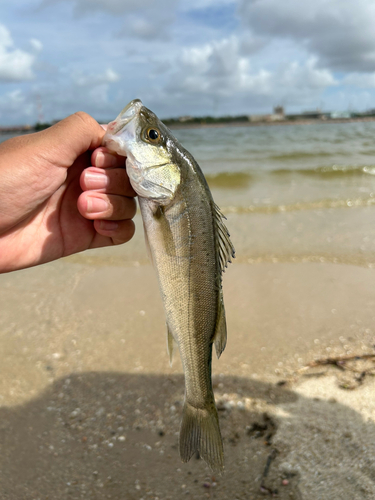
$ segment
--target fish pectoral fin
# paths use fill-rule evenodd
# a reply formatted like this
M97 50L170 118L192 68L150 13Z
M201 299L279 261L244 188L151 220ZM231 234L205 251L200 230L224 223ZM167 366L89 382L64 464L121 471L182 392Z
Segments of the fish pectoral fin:
M173 336L169 327L167 323L167 347L169 358L170 366L172 366L173 358L174 340Z
M164 216L164 208L160 205L154 204L153 208L152 206L152 211L154 218L159 219L163 216Z
M214 339L215 348L217 357L219 359L226 346L227 340L227 330L226 323L225 310L223 300L223 295L222 290L220 290L219 299L219 308L218 312L215 332Z

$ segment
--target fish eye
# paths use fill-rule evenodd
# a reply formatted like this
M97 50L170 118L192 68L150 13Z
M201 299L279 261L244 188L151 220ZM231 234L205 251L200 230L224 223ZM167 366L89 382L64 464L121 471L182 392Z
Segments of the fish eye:
M149 128L146 132L146 137L150 142L157 143L160 141L160 133L157 129L151 128Z

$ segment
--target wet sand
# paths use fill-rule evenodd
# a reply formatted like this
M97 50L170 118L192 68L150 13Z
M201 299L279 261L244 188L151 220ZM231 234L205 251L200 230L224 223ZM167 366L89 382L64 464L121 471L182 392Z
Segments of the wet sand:
M183 396L183 379L180 361L176 355L172 368L168 362L164 316L154 273L147 261L140 224L135 240L121 247L91 251L37 268L0 276L0 335L1 369L0 392L0 498L5 500L32 499L179 499L183 498L250 499L269 497L315 500L326 498L367 499L375 497L375 379L368 374L374 363L369 359L365 367L354 360L350 371L330 366L299 370L315 359L375 353L375 269L331 262L261 261L239 258L223 275L228 327L228 345L220 360L213 361L214 384L225 448L226 474L215 479L202 461L194 458L187 464L181 464L178 454L178 433ZM241 224L230 220L234 241L241 241Z

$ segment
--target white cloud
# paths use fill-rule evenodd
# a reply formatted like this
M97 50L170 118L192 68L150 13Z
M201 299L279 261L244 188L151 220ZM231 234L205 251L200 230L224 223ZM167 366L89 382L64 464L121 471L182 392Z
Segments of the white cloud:
M40 5L41 9L64 2L65 4L70 3L73 5L74 12L77 17L88 17L98 12L105 13L125 20L123 27L117 31L118 35L124 37L133 37L146 40L157 39L168 39L169 31L175 19L176 10L179 4L179 0L145 0L141 2L137 0L43 0Z
M247 60L241 57L238 52L239 47L237 38L231 36L231 38L196 47L189 48L184 50L180 58L175 61L174 65L175 69L172 74L167 89L169 91L180 93L186 92L195 93L225 94L235 92L239 90L248 76L248 65Z
M16 89L16 90L9 92L2 96L0 100L1 104L9 103L10 102L18 106L19 104L24 103L25 99L24 95L20 89Z
M343 84L360 88L362 89L367 88L375 88L375 72L371 73L351 73L346 76L343 80Z
M41 41L37 39L33 38L29 40L32 47L36 52L40 52L43 48L43 45Z
M21 89L16 89L0 96L0 119L4 121L21 124L30 119L35 111L35 106Z
M284 104L288 112L295 112L323 105L325 109L338 109L374 107L375 91L375 31L372 26L375 15L375 2L368 0L318 0L306 4L297 0L170 0L56 0L15 0L0 25L0 83L7 83L0 88L2 121L10 120L14 123L37 120L37 94L41 96L45 120L59 118L80 108L102 119L114 117L128 100L138 96L152 109L162 116L218 114L267 113L276 103ZM33 115L28 119L23 110L32 102ZM30 4L43 7L36 10Z
M121 14L142 8L147 9L155 2L152 0L144 0L141 7L140 6L139 0L70 0L74 7L76 13L83 14L91 13L94 11L106 11L115 15ZM41 3L41 7L52 5L63 1L65 0L43 0Z
M117 82L121 78L115 71L109 68L102 73L99 73L88 75L82 72L73 75L73 80L74 84L80 87L94 87L105 84Z
M239 7L239 14L244 26L255 34L272 39L282 38L291 40L308 51L318 57L320 64L331 69L345 71L371 71L375 69L375 32L374 28L375 4L372 0L316 0L312 2L302 2L298 0L281 1L277 0L268 0L256 1L240 0Z
M0 24L0 45L3 49L4 50L9 48L13 46L13 41L12 39L9 31L4 25Z
M277 77L280 85L286 88L313 89L324 89L328 87L337 85L338 83L331 72L327 69L321 69L317 67L317 57L310 57L304 65L297 62L292 62L278 73Z
M30 118L30 123L35 123L38 119L38 114L37 103L40 102L43 116L46 121L50 121L54 119L61 119L79 110L85 111L98 119L108 119L116 116L123 106L123 102L114 104L112 101L112 96L110 84L103 83L92 86L78 86L74 83L70 84L65 84L61 83L60 85L46 84L28 93L26 98L23 102L19 101L18 108L14 106L17 111L18 115L24 116L23 109L24 103L28 103L32 108L32 114ZM0 102L0 113L3 108ZM12 119L12 122L21 121Z
M139 38L146 41L165 40L170 40L169 30L174 20L174 15L166 13L162 15L161 12L155 16L149 13L146 15L143 14L139 15L130 15L123 27L118 33L119 36Z
M184 50L180 59L175 61L166 90L169 95L193 95L211 97L226 97L235 101L237 96L256 98L258 96L265 96L276 101L287 99L291 102L305 98L314 97L329 87L337 85L337 81L329 70L318 68L316 58L311 57L304 64L293 60L287 64L272 70L264 67L253 69L250 58L241 55L241 44L238 38L232 37L224 40Z
M33 79L34 75L32 70L35 60L35 55L31 53L15 48L10 32L4 25L0 24L0 82L13 82ZM34 44L38 41L35 39Z
M194 9L204 9L221 7L231 5L236 5L239 0L191 0L188 2L181 2L180 7L182 11L188 11Z

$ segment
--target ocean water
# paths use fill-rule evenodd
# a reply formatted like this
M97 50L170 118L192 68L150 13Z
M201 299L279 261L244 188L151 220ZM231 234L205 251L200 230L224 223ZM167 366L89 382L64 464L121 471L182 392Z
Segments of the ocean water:
M288 209L301 209L314 206L335 206L343 204L375 204L375 122L363 123L301 125L281 126L234 127L191 129L173 131L183 144L194 156L200 165L210 185L225 204L231 205L239 211L274 211ZM236 189L237 196L228 198L224 191Z
M228 219L227 223L236 249L236 261L249 263L264 262L332 262L375 268L375 122L357 122L359 123L259 126L196 128L178 129L173 132L185 148L191 152L201 167L211 188L215 201ZM136 238L134 245L128 248L129 260L138 258L140 244ZM9 137L0 135L0 142Z
M233 236L238 260L244 262L278 261L289 262L306 261L344 263L375 268L375 122L357 123L274 126L202 128L196 129L182 129L173 131L183 145L192 153L200 165L209 183L215 200L228 219L228 226Z

